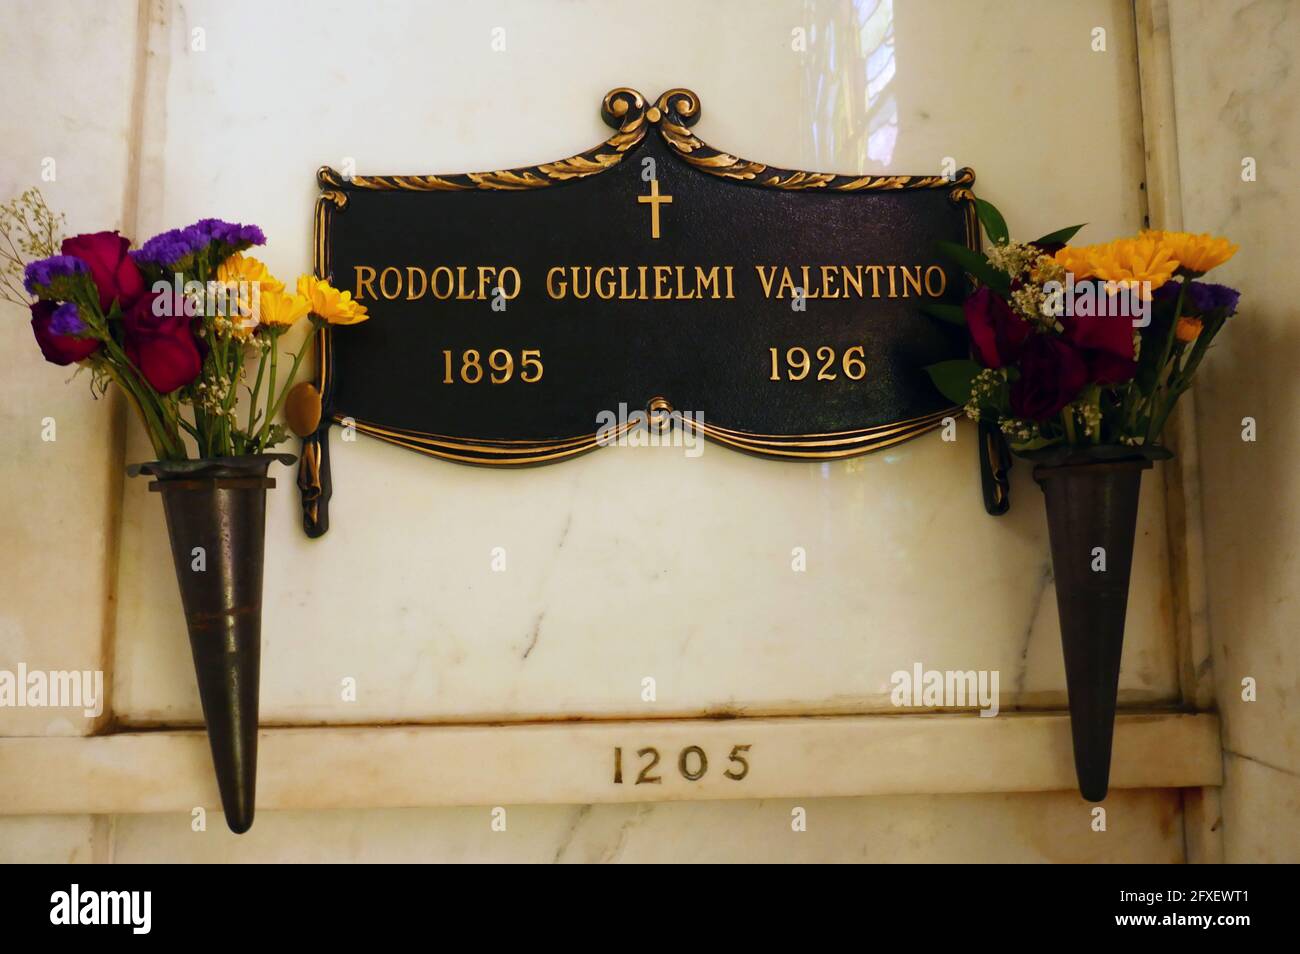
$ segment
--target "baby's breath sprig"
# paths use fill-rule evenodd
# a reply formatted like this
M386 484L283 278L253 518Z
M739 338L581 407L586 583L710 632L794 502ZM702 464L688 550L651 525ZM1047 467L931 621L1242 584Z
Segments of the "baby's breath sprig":
M0 298L25 307L32 302L23 285L23 274L28 262L59 254L66 222L64 214L52 212L38 188L33 187L6 203L0 203Z
M1101 411L1093 402L1081 400L1071 405L1082 425L1085 437L1093 438L1099 434L1101 422Z
M987 368L981 370L972 377L971 382L970 396L963 409L968 418L977 422L981 419L981 409L986 408L996 409L1001 405L1002 397L1007 380L1007 372L1003 369L993 369Z
M1031 280L1039 284L1044 284L1050 281L1054 281L1064 284L1066 277L1066 269L1051 256L1040 255L1033 265L1030 274Z
M1041 251L1035 246L1013 241L1007 242L991 246L986 253L989 263L1012 278L1020 277L1024 273L1041 257Z
M1023 285L1011 293L1011 304L1018 314L1042 331L1054 331L1058 333L1064 331L1059 316L1059 302L1046 294L1042 285L1030 282Z
M1004 417L999 423L999 427L1003 434L1013 443L1022 444L1037 439L1040 435L1040 428L1036 422L1012 417Z

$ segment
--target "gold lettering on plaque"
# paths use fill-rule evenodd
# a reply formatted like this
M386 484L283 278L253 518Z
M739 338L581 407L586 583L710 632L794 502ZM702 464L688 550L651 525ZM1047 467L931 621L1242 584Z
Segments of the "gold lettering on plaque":
M515 266L451 266L441 265L428 269L412 265L401 268L391 265L380 268L358 264L355 268L354 299L373 301L379 299L417 301L430 295L437 301L489 301L498 293L507 300L512 300L519 295L522 282L521 274Z

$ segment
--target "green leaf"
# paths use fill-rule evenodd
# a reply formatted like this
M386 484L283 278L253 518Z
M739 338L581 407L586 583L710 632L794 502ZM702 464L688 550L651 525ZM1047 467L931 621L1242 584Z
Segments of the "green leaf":
M1034 244L1067 243L1086 223L1054 231L1035 240Z
M923 312L931 316L946 322L962 326L966 325L963 307L956 305L945 304L934 302L923 303L920 307Z
M984 255L960 244L948 241L938 241L937 246L940 251L955 262L978 281L1005 296L1009 292L1010 280L1006 274L993 268Z
M963 405L970 399L972 380L983 368L976 362L968 359L957 359L935 363L925 368L936 387L944 396L956 404Z
M1005 244L1009 238L1009 230L1004 218L1000 212L990 203L985 200L976 198L975 203L978 218L990 240L996 244Z

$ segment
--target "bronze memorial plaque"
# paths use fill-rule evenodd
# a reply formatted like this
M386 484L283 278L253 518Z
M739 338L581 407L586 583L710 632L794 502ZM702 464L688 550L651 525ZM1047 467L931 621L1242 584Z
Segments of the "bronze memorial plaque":
M935 427L952 409L927 376L924 366L968 354L964 329L925 314L926 305L959 306L965 293L963 274L935 247L941 240L975 246L978 236L969 168L944 176L845 175L781 169L715 149L693 134L702 109L694 92L674 88L653 103L622 87L605 95L600 112L615 133L597 146L571 158L523 168L465 174L344 176L328 168L320 169L315 242L315 271L368 306L371 321L320 331L316 388L297 398L308 407L300 475L307 533L325 533L330 492L327 431L335 423L448 461L513 467L562 461L640 430L682 433L775 459L804 460L851 456L896 443Z

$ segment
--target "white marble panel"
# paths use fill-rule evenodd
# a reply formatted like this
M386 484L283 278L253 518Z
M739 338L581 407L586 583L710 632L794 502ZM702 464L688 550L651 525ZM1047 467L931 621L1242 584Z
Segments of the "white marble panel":
M977 862L1174 863L1182 860L1182 815L1177 790L1140 790L1113 794L1106 833L1091 831L1090 807L1071 793L896 797L607 805L505 807L506 831L491 829L493 806L458 809L263 813L249 834L234 837L211 815L206 831L193 832L191 814L117 816L112 857L119 862L436 862L723 863L746 862ZM794 808L804 808L806 832L791 828Z
M109 860L109 816L69 815L0 815L0 864L79 864Z
M1004 705L1063 705L1063 675L1041 500L1023 465L1016 470L1013 514L995 521L981 509L972 428L950 445L933 436L861 460L823 465L764 462L711 447L696 461L668 449L612 449L554 467L505 474L433 461L370 441L334 442L333 529L319 542L302 537L290 472L272 496L267 556L262 713L267 723L476 720L533 716L860 710L887 707L890 673L910 667L1000 669ZM1051 9L1028 3L850 5L667 2L650 15L642 4L479 3L431 17L417 4L316 4L306 19L296 6L204 1L162 10L152 26L141 233L212 215L260 222L272 240L265 257L282 278L309 267L314 168L353 159L359 172L430 172L493 168L565 157L604 138L596 107L607 88L629 84L652 96L674 85L692 86L703 99L702 138L758 160L847 171L933 172L947 155L976 168L981 188L1025 234L1088 219L1099 237L1139 227L1140 140L1131 12L1123 2L1087 2ZM133 723L198 721L198 705L158 504L139 481L125 490L115 711ZM1127 703L1163 702L1177 695L1160 492L1146 481L1121 693ZM1060 90L1086 88L1110 109L1082 150L1060 123ZM791 50L792 29L839 37L838 74L812 50ZM840 83L870 117L856 126L816 91ZM491 573L490 549L506 547L508 572ZM358 679L359 701L341 702L340 681ZM808 572L791 572L791 549L807 548ZM1108 29L1107 52L1091 51L1093 27ZM641 679L656 678L657 702L641 702ZM505 27L506 52L491 51L492 27ZM893 96L897 135L880 130ZM127 456L148 454L135 433Z
M1300 352L1300 306L1287 280L1294 268L1291 236L1300 213L1294 166L1300 138L1295 116L1300 94L1300 7L1286 0L1257 2L1176 0L1169 7L1184 226L1189 230L1225 234L1242 247L1235 258L1209 278L1242 289L1241 310L1220 335L1203 367L1197 395L1210 619L1218 706L1223 715L1227 776L1224 797L1226 854L1229 860L1300 860L1300 848L1294 839L1300 754L1300 676L1297 539L1300 535L1300 396L1294 371ZM1243 442L1243 420L1254 418L1259 438ZM1243 679L1257 682L1256 700L1243 699ZM1254 159L1255 181L1243 180L1243 161ZM1282 836L1275 823L1291 825Z
M1224 860L1229 863L1276 863L1295 864L1300 858L1300 780L1296 773L1225 750L1224 757L1225 774L1222 799Z
M87 375L44 362L33 338L27 309L0 302L0 568L0 670L102 670L113 616L107 611L116 552L113 523L121 496L121 433L110 401L93 401ZM52 207L67 214L67 234L122 228L129 171L128 150L136 45L136 0L78 0L55 5L39 0L15 0L4 5L0 50L7 85L0 109L0 202L38 185ZM76 709L0 707L0 735L83 735L95 724ZM43 440L44 419L53 418L55 441Z
M565 721L467 726L301 727L262 730L259 736L258 811L453 806L491 803L536 804L793 797L799 798L1074 790L1075 782L1068 717L1060 713L1015 714L986 719L973 714L878 715L725 719ZM207 738L201 729L116 733L91 739L0 739L0 806L11 813L165 813L220 804ZM1210 714L1123 714L1116 721L1110 790L1218 786L1223 780L1218 720Z

